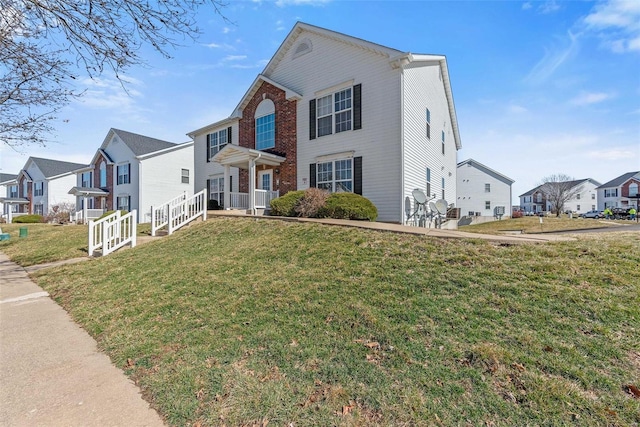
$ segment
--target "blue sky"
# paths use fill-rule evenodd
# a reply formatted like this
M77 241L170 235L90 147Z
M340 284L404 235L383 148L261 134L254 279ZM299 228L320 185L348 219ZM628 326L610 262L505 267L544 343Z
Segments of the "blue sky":
M640 1L426 1L422 2L382 1L378 2L281 0L231 2L223 11L230 24L207 9L201 10L199 23L204 33L197 42L175 50L173 59L167 60L148 50L148 66L129 70L128 95L111 75L80 82L88 89L84 97L62 110L55 142L44 148L28 147L21 153L0 146L0 172L17 173L30 155L86 163L90 160L111 127L118 128L174 142L187 142L186 133L228 116L298 20L404 51L447 55L462 144L457 161L472 158L515 180L513 198L539 184L543 177L560 172L575 178L593 178L603 183L623 173L640 169Z

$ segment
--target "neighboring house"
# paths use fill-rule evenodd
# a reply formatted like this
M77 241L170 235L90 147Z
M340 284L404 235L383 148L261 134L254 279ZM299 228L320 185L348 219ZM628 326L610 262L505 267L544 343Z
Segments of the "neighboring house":
M630 208L631 206L638 207L638 189L640 185L640 171L626 173L608 182L597 187L598 197L598 210L603 210L608 207L613 208L613 207Z
M73 209L76 199L68 194L68 189L75 181L75 175L74 170L86 166L81 164L44 158L30 157L14 181L9 184L10 190L14 190L17 184L17 194L13 193L16 197L4 198L3 202L11 207L12 212L20 214L33 214L46 215L56 206L68 205L67 207Z
M564 212L569 211L579 214L587 212L596 209L598 202L598 197L596 189L601 183L591 178L585 179L575 180L566 182L567 187L572 189L568 191L576 193L564 204ZM519 196L521 205L524 211L533 213L550 212L552 207L548 197L544 190L544 183Z
M412 54L300 22L294 26L263 71L254 81L229 117L188 133L194 141L196 187L208 186L211 198L226 208L256 209L267 206L270 199L289 191L317 187L333 192L344 191L360 194L371 200L378 209L378 221L402 223L405 219L405 200L417 188L450 202L456 202L456 154L461 145L446 59L440 55Z
M0 173L0 214L2 218L7 219L10 208L11 208L9 204L5 204L2 200L9 198L17 197L17 183L16 181L17 175L11 174ZM12 208L17 210L17 205L13 205Z
M193 164L194 160L193 142L177 144L117 129L110 129L102 144L95 154L89 165L75 170L76 176L73 183L67 187L67 191L76 197L77 214L76 219L99 217L104 211L117 209L128 211L138 209L138 222L151 222L151 206L158 206L183 193L193 194Z
M486 218L493 218L510 217L512 210L512 184L516 181L472 159L469 159L457 164L457 194L456 207L461 209L461 215Z

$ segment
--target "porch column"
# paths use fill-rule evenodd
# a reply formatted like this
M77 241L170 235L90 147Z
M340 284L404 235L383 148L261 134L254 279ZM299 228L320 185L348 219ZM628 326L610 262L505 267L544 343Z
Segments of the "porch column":
M7 221L10 225L12 222L12 216L13 206L12 204L8 204L9 209L8 210L8 214Z
M255 160L251 159L249 162L249 208L252 214L256 215L255 208L255 200L256 178L256 167Z
M83 223L88 224L87 213L88 215L87 202L87 197L86 193L83 197Z
M223 202L225 211L226 210L232 209L230 201L231 199L230 193L232 190L230 184L230 165L226 164L224 167L224 198Z

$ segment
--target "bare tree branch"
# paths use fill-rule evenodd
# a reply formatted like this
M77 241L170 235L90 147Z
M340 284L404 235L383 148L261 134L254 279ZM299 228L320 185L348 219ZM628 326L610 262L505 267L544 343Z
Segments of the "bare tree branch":
M146 63L141 52L143 46L149 46L166 58L171 58L170 51L184 43L195 40L201 32L196 22L197 11L207 5L226 22L221 10L226 4L218 0L0 0L0 141L15 148L27 144L45 144L50 133L54 130L53 123L60 109L82 93L76 90L73 81L79 74L85 74L92 78L97 77L107 70L115 74L125 88L126 83L121 77L128 68Z
M578 183L574 178L564 174L554 174L543 178L540 190L545 194L547 200L550 204L551 210L558 218L564 210L565 204L583 190L583 186Z

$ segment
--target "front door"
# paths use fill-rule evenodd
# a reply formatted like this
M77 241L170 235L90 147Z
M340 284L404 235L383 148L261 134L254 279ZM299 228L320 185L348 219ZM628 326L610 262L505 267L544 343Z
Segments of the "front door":
M271 191L272 189L272 170L265 170L261 171L258 171L258 184L257 188L263 190Z

